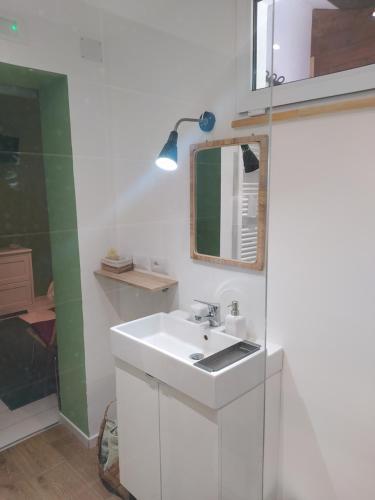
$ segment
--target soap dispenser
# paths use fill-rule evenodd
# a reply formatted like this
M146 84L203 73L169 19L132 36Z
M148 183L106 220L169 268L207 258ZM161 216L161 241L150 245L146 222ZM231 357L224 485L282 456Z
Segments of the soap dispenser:
M229 307L231 308L230 313L226 316L225 321L225 332L230 335L238 337L242 339L245 339L247 335L246 318L240 315L239 308L239 302L234 300Z

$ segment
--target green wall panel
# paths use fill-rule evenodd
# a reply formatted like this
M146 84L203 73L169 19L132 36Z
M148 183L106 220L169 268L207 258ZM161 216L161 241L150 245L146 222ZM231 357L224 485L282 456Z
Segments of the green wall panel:
M38 90L39 95L44 169L52 261L52 269L55 285L55 297L57 317L57 335L60 382L61 412L88 436L88 423L82 305L78 239L74 182L67 78L63 75L2 63L0 63L0 84Z
M55 294L57 318L57 331L62 413L88 435L88 425L83 326L79 254L74 182L69 113L67 77L60 77L39 89L40 96L43 146L45 162L46 184L52 254L52 265L55 282Z
M220 256L220 234L221 190L221 148L213 148L198 152L196 159L196 226L197 230L196 243L198 252L207 255Z

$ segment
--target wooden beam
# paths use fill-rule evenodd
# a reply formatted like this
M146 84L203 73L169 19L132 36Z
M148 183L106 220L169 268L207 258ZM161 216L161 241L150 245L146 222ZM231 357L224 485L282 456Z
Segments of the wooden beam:
M355 99L331 103L277 112L272 113L272 117L268 114L264 114L245 118L232 121L232 128L250 127L251 126L267 125L271 121L272 123L293 120L332 113L352 111L375 107L375 97L368 97L361 99Z

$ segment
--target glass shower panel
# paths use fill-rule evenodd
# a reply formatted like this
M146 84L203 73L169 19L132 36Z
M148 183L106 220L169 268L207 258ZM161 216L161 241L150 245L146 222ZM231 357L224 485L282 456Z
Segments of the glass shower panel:
M260 176L260 163L268 165L271 132L272 86L266 88L265 124L234 129L230 126L235 114L236 88L236 2L211 0L187 2L144 0L137 2L104 2L96 0L43 2L43 8L35 8L34 2L20 1L18 7L5 0L15 17L12 24L18 29L1 37L7 52L6 62L0 62L0 203L6 201L0 211L0 259L9 267L0 274L0 418L46 397L52 400L54 421L46 421L39 410L37 420L44 428L60 419L88 444L95 441L107 404L116 398L116 374L119 370L109 341L110 327L158 313L170 314L190 332L183 345L191 349L180 370L167 379L135 371L124 383L140 388L133 406L121 395L134 419L135 427L125 429L133 438L148 418L152 423L135 441L134 454L143 451L154 472L152 479L139 466L128 483L121 456L137 457L121 446L121 431L128 422L118 414L120 451L120 480L135 498L146 500L133 486L133 479L149 489L151 498L162 500L262 500L263 491L275 490L273 462L267 463L268 436L264 426L266 360L274 352L266 353L266 266L259 269L190 258L190 145L238 138L238 142L224 151L216 151L219 163L202 162L207 214L215 210L215 224L200 224L200 252L251 264L266 261L261 238L267 231L258 224L260 211L265 214L268 205L267 176ZM179 285L152 292L94 275L106 255L117 253L131 257L142 272L168 273ZM171 127L182 117L196 117L208 109L216 114L216 127L208 135L190 122L179 129L177 172L166 173L155 168L155 160ZM246 337L228 337L224 322L233 301L238 301L239 314L246 318ZM220 306L219 327L200 322L192 307L194 299ZM269 52L258 46L259 84L263 84L269 65ZM0 449L21 438L0 427ZM170 349L175 348L176 332L159 331ZM218 366L209 356L226 349ZM265 147L250 148L255 135ZM36 431L28 425L21 439ZM189 358L203 353L206 361ZM74 468L83 467L74 455ZM271 365L278 367L276 350ZM97 457L90 458L90 474ZM254 19L248 15L249 34ZM208 182L214 171L216 184ZM48 485L52 481L41 471Z

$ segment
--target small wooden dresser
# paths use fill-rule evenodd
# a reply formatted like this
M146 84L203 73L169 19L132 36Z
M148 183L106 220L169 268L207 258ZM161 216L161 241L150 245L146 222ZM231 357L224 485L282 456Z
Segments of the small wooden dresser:
M32 250L27 248L0 248L0 315L8 314L24 310L33 304L34 300L34 291L32 261Z

